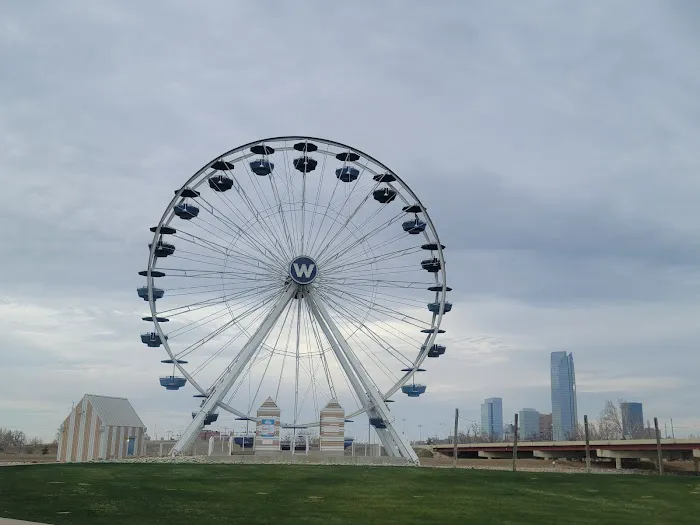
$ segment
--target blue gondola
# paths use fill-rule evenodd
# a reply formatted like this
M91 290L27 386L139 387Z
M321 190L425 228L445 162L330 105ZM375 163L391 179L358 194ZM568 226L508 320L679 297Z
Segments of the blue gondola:
M187 187L183 189L182 190L181 197L186 198L195 198L200 196L200 192L196 190ZM180 190L176 190L173 192L177 195Z
M447 348L443 345L435 344L433 344L430 348L428 352L427 357L431 357L434 358L439 357L439 356L444 354Z
M250 162L250 167L253 172L254 173L259 176L265 176L270 174L274 169L274 163L271 162L264 159L261 159Z
M438 302L428 303L428 309L431 313L438 314L439 312L440 307L440 303ZM452 307L452 303L450 302L445 302L444 307L444 313L447 313L451 311Z
M428 328L421 330L421 333L430 334L435 333L442 334L446 332L444 329Z
M293 164L295 168L299 171L303 173L308 173L316 169L318 161L312 158L304 156L293 160Z
M442 284L439 284L428 287L429 292L430 291L437 292L442 292L443 290L443 286ZM448 292L452 291L452 287L446 286L444 291Z
M337 178L344 182L351 182L356 180L359 176L359 170L352 166L344 166L344 167L336 169L335 173Z
M343 152L336 155L336 158L341 161L346 162L355 162L359 160L360 156L357 154L353 152Z
M387 203L391 202L395 199L397 195L397 191L387 187L379 189L373 191L373 198L377 201L381 203Z
M427 250L433 251L438 250L438 244L434 242L430 242L432 243L423 244L421 247L422 249ZM440 244L440 248L443 250L446 248L445 245Z
M170 376L159 377L160 385L166 388L166 390L177 390L185 386L187 381L184 377L180 377L172 375Z
M169 322L169 318L157 316L155 319L158 323L162 323ZM146 316L141 318L144 321L153 322L154 318L151 316Z
M251 147L250 150L252 153L262 155L270 155L272 154L276 151L273 147L262 144L258 144Z
M155 278L162 277L163 277L167 274L161 271L153 270L151 272L151 276ZM148 270L143 270L145 271L138 271L139 275L144 276L144 277L148 275Z
M161 347L162 341L160 335L156 332L151 332L149 333L145 333L141 334L141 341L149 347ZM165 338L167 341L168 337L166 334Z
M159 241L156 245L154 252L155 256L163 258L173 254L175 251L175 245L161 241ZM148 244L149 250L150 250L153 244Z
M183 202L178 204L174 208L174 213L180 218L186 220L190 220L195 217L199 214L199 209L197 206Z
M184 360L174 359L176 360L170 359L164 359L166 360L161 360L161 363L168 364L176 364L174 363L181 364L187 364L188 362Z
M217 160L211 164L211 168L218 171L224 171L233 170L235 166L234 163L222 160Z
M148 286L144 286L137 288L137 292L138 296L142 298L144 301L148 301ZM153 296L154 300L161 299L164 295L164 290L159 288L153 287Z
M176 229L172 227L164 225L161 225L160 234L163 235L170 234L174 234L176 233ZM149 228L151 232L156 232L158 228L159 227L156 226Z
M344 440L344 448L346 448L346 449L351 447L354 441L354 438L350 437L345 437Z
M219 414L217 413L211 413L206 415L203 424L205 426L217 421L218 419ZM192 418L194 419L198 414L198 412L192 412Z
M403 222L402 227L404 231L410 234L418 234L424 231L426 227L426 222L422 221L417 217L416 218L408 221Z
M370 417L369 419L369 423L377 429L381 429L386 428L386 424L382 418L378 418Z
M390 173L387 173L383 174L378 174L373 176L373 179L378 182L392 182L396 181L396 177L392 174Z
M428 259L421 261L421 267L430 273L437 273L441 269L441 265L440 260L436 258L431 258L433 259Z
M221 174L218 174L213 176L208 179L208 184L213 191L219 192L223 192L227 191L231 189L233 185L233 179L225 175Z
M408 395L408 397L418 397L426 391L426 386L418 384L408 384L402 386L401 389L403 393Z
M294 149L301 152L306 153L308 153L313 152L318 150L318 146L315 144L307 141L305 142L300 142L293 145Z

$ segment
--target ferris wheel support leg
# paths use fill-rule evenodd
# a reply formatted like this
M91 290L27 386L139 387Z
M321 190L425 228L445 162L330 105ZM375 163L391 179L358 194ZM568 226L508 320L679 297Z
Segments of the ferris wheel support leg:
M226 372L213 388L198 412L171 451L172 456L181 454L193 444L203 426L205 417L217 407L243 371L257 350L274 326L276 322L297 291L297 285L290 285L239 353L238 358L231 364Z
M327 337L334 351L338 357L360 399L368 399L372 406L368 412L368 417L380 417L386 425L386 429L378 429L377 433L388 454L393 457L400 456L417 464L418 458L410 444L403 435L398 433L394 427L390 417L390 413L381 394L369 377L344 337L335 324L322 302L316 301L313 292L306 295L312 311L322 327L331 332L332 337ZM344 367L343 362L347 364L349 370ZM341 359L341 354L345 359Z

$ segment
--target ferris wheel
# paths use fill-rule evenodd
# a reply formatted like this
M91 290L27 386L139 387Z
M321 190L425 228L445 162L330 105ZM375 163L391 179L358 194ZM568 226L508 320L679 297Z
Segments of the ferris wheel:
M203 426L215 422L221 409L242 419L256 421L255 409L269 396L282 410L282 427L294 430L319 427L319 408L332 399L344 408L347 419L366 413L388 455L418 460L405 435L396 429L388 405L399 392L414 399L428 390L419 379L426 358L440 358L446 347L436 343L443 315L450 311L442 243L424 205L406 183L385 165L353 147L332 141L313 137L289 136L256 141L233 149L207 163L179 188L152 230L147 269L139 272L147 281L136 292L150 305L150 314L142 318L151 326L140 338L148 347L165 349L164 364L172 367L159 381L166 390L176 391L190 384L201 404L172 452L181 454L193 443Z

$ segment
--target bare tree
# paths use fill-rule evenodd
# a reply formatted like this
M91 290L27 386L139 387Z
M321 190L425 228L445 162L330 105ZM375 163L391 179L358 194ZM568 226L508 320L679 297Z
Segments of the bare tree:
M610 400L607 400L604 408L599 415L598 426L599 439L609 440L612 439L623 439L623 422L620 407Z

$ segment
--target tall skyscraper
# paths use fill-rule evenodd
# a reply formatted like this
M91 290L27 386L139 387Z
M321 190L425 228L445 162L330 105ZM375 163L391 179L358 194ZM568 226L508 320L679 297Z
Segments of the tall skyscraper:
M481 418L482 432L491 440L502 440L504 428L503 423L502 398L487 398L481 406Z
M519 411L519 439L525 441L529 441L537 439L539 435L539 427L540 415L537 410L530 408L524 408Z
M628 438L632 439L645 437L643 410L642 403L640 402L622 402L620 405L621 416L622 420L622 429L624 438Z
M551 365L550 369L551 377L552 423L553 440L557 441L566 440L572 438L577 426L577 409L575 376L573 358L573 353L561 352L551 352Z

